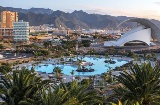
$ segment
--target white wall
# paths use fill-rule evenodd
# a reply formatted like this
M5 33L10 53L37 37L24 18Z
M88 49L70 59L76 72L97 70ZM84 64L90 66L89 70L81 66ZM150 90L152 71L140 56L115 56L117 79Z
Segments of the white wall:
M14 38L14 41L17 41L15 42L20 41L28 41L29 40L28 36L29 38L29 23L27 22L14 22L14 24L12 25L14 25L13 29L14 35L13 34Z
M130 41L139 40L137 41L142 41L146 43L150 46L151 41L150 43L151 39L151 28L146 28L148 29L143 29L139 31L135 32L131 34L127 34L126 36L121 38L116 41L108 41L104 43L104 46L122 46L126 43Z

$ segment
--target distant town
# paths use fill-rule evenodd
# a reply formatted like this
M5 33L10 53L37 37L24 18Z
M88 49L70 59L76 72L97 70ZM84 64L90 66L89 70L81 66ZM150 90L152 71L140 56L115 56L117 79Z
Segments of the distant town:
M44 24L37 26L30 26L29 22L17 19L19 18L18 12L15 12L6 10L1 12L0 23L0 105L159 105L155 102L159 101L160 81L160 30L158 26L149 19L141 18L133 18L125 20L115 27L107 27L103 29L82 29L81 27L73 29L64 27L64 25L55 26L55 24ZM120 27L120 26L129 22L133 22L137 24L133 27Z
M45 36L45 35L57 37L55 36L64 36L71 35L73 33L78 33L80 35L96 35L94 34L104 35L109 37L113 37L115 40L120 35L124 33L129 30L130 30L130 28L120 29L115 29L111 28L107 29L107 27L105 30L99 29L83 29L75 30L67 29L61 25L59 27L61 28L55 28L55 25L53 24L43 24L39 26L29 26L29 22L25 22L22 20L18 20L18 13L16 12L7 11L3 11L1 14L1 20L0 24L1 28L0 29L1 39L6 40L10 40L11 42L30 41L31 38L32 40L32 36ZM20 35L20 33L24 33L22 32L26 32L24 36ZM16 30L20 28L22 28L19 30L23 31L18 33L18 30ZM23 28L21 27L25 27ZM23 29L25 30L22 30Z

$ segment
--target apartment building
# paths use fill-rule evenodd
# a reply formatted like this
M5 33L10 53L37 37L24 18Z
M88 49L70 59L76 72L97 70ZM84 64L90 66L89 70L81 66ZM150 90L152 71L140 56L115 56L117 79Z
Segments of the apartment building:
M6 11L2 11L0 17L0 34L1 38L3 38L12 39L13 37L13 23L18 21L18 13L16 12Z
M21 20L22 21L14 22L13 25L14 25L13 30L13 37L15 38L13 38L15 42L25 42L29 41L29 22L25 22Z
M17 22L18 20L18 13L16 12L7 11L3 11L2 13L1 11L1 28L13 28L13 22Z

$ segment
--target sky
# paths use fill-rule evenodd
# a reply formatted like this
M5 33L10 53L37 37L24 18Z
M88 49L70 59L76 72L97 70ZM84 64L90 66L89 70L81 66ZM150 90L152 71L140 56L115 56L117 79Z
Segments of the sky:
M123 16L138 17L143 18L156 19L160 20L160 0L0 0L0 6L7 7L11 7L27 9L34 7L35 8L48 8L54 10L54 11L59 10L66 12L72 12L75 10L82 10L88 13L93 13L106 15L119 16Z

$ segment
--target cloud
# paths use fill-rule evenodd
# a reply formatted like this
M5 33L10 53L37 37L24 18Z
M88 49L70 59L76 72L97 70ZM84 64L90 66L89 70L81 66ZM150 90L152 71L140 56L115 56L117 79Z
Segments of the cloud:
M160 5L160 2L154 2L154 4Z
M138 11L137 12L137 16L141 17L142 18L156 19L160 20L160 11L154 10L140 10Z
M104 15L105 14L111 14L108 12L106 12L101 9L92 9L94 10L89 9L88 10L84 10L88 13L95 13Z
M123 16L136 17L143 18L156 19L160 20L160 11L156 10L135 10L137 9L133 10L126 10L122 9L118 10L113 8L104 7L100 7L96 6L96 7L94 6L89 5L85 6L81 6L81 8L86 8L84 9L83 10L88 13L93 13L106 15L107 13L107 15L118 16ZM160 5L160 2L158 2L156 3Z
M81 8L85 8L83 10L89 13L93 13L102 14L104 15L105 14L117 16L119 16L119 14L123 15L126 14L124 15L128 14L130 13L128 13L123 10L116 10L113 8L104 7L92 6L88 5L86 6L78 6Z

